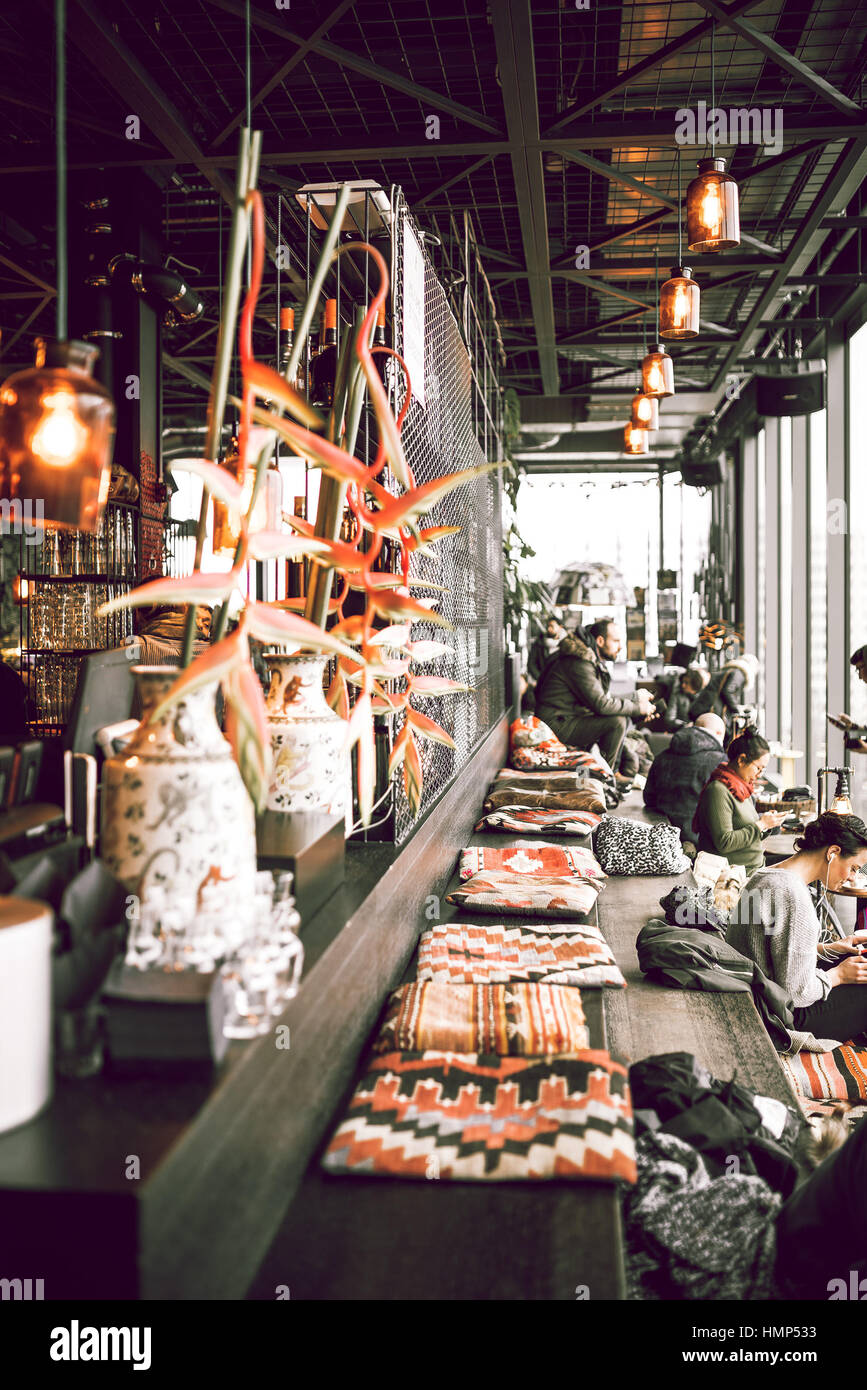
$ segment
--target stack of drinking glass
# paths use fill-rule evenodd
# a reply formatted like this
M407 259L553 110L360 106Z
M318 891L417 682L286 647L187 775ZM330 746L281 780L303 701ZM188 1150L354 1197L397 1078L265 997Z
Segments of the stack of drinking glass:
M249 1038L267 1033L289 999L297 995L303 963L303 946L296 932L301 920L291 894L292 873L264 871L256 874L253 914L246 926L216 884L203 886L198 898L151 887L145 902L133 899L129 910L130 930L125 964L144 970L211 972L219 968L223 985L225 1010L224 1034L231 1038Z

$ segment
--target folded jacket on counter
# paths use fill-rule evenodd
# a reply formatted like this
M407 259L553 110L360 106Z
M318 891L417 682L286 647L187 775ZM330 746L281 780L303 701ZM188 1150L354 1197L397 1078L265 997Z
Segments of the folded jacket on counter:
M391 995L383 1025L374 1045L375 1052L436 1050L454 1052L533 1056L565 1054L579 1051L590 1045L580 991L570 987L529 983L466 985L431 979L403 985Z
M515 980L590 987L604 986L624 987L626 982L601 932L592 924L540 922L534 930L503 925L487 926L449 922L427 929L420 938L417 974L419 980L442 978L457 983L504 983Z
M489 847L469 847L461 852L459 876L463 882L481 872L494 871L506 871L524 874L571 875L577 878L604 879L604 874L592 850L582 847L563 847L542 842L518 841L515 845L505 849Z
M532 809L579 810L604 813L606 809L605 798L601 788L583 787L568 791L555 790L547 791L527 790L523 788L507 787L490 791L484 800L484 810L507 808L512 809Z
M599 825L602 818L600 814L589 811L566 811L531 808L526 810L509 808L487 812L474 828L478 831L487 830L510 834L521 833L572 835L588 835Z
M348 1175L484 1181L566 1179L634 1182L636 1177L632 1115L626 1071L604 1051L587 1051L573 1057L537 1059L430 1051L396 1051L372 1058L324 1155L322 1165L327 1173Z
M602 883L566 875L531 875L514 871L482 871L447 895L446 901L472 911L514 914L530 917L539 916L556 919L584 918L594 907Z

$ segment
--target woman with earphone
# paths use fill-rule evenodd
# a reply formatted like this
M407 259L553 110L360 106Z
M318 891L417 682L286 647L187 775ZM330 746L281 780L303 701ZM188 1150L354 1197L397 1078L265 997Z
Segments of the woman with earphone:
M867 943L867 931L820 944L820 921L808 886L818 883L820 901L849 881L854 872L867 862L867 826L859 817L826 812L805 827L804 833L796 842L796 854L774 866L760 869L751 875L733 912L726 939L733 947L756 962L789 996L794 1006L794 1029L826 1041L845 1042L867 1030L867 955L860 954Z

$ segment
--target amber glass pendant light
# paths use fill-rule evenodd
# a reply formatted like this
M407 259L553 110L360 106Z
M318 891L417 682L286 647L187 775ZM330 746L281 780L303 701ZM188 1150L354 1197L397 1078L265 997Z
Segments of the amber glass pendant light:
M624 435L625 443L624 452L629 455L646 455L649 451L648 433L646 429L634 427L631 421L625 425Z
M701 160L698 165L698 176L692 180L687 189L687 244L690 251L709 252L734 249L740 245L738 186L733 177L725 171L725 160L715 155L715 122L711 122L711 157ZM715 110L715 97L714 22L711 33L711 111Z
M687 244L690 251L709 252L733 249L740 245L738 187L732 176L725 172L724 158L713 156L698 163L698 175L689 185L687 191Z
M678 151L678 264L672 268L670 277L661 288L659 306L659 338L673 339L698 337L700 320L700 289L692 279L691 269L682 265L681 177L680 155Z
M641 364L642 384L641 388L645 396L659 399L674 395L673 359L664 351L664 345L660 342L654 351L648 353L645 338L645 354ZM657 300L657 337L658 333L659 307L660 295L658 265L658 242L655 254L655 276Z
M57 196L57 341L36 340L35 366L8 377L0 392L0 497L28 502L40 521L93 533L98 529L109 488L115 413L110 394L90 374L99 352L87 343L67 340L66 158L65 139L65 0L55 0L55 25L57 56L56 89Z
M647 396L640 391L633 397L631 409L631 423L632 427L639 430L654 431L659 429L659 411L658 398Z

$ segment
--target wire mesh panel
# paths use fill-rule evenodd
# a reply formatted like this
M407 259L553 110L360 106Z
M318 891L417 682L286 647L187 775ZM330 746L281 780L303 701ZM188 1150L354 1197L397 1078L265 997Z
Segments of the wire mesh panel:
M413 697L417 707L448 729L456 744L454 750L426 740L420 742L424 780L421 815L430 808L504 710L504 649L500 478L494 471L452 492L425 515L425 526L459 526L461 531L437 543L433 555L413 555L411 570L413 577L444 588L413 589L414 597L436 599L435 608L452 626L452 632L422 622L413 627L413 638L443 640L454 652L423 667L425 673L447 676L470 686L469 691L437 698ZM492 462L501 457L499 441L484 421L485 385L475 375L460 332L427 253L422 249L424 303L424 404L413 398L403 429L403 443L416 484L487 462L476 430L487 443ZM404 320L407 293L418 295L418 287L408 286L404 258L406 225L421 247L413 221L400 191L395 189L392 258L392 302L394 346L401 355L412 354ZM395 841L404 841L414 825L401 783L395 791Z

